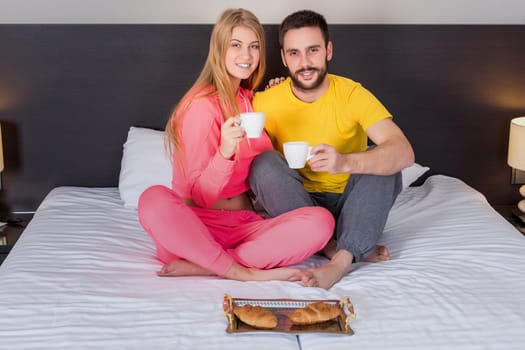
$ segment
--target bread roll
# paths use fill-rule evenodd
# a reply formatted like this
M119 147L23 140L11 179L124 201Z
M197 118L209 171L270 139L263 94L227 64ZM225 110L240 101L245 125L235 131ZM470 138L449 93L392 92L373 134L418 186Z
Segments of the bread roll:
M341 310L335 306L322 302L316 302L311 304L310 304L303 308L299 308L292 312L289 317L293 324L298 325L308 325L323 322L334 319L341 315Z
M233 310L234 314L243 322L253 327L263 329L274 329L277 325L277 318L275 314L268 309L260 306L254 306L247 304L241 307L235 306Z

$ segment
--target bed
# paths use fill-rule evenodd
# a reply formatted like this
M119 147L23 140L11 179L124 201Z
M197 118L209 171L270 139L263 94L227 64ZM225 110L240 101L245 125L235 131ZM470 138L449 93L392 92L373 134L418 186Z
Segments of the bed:
M525 278L525 238L492 208L482 194L457 178L441 175L429 176L421 186L408 186L429 168L417 165L403 172L404 188L395 203L380 242L390 248L392 260L381 263L358 263L352 272L329 290L303 287L299 282L241 282L212 277L158 277L155 273L162 265L155 257L154 245L138 223L136 208L136 195L147 183L168 181L164 179L145 178L139 171L148 161L151 169L170 165L162 151L162 132L143 128L130 128L124 148L119 187L96 188L64 186L56 187L45 197L22 236L0 268L0 336L2 348L9 349L300 349L522 349L525 342ZM223 312L223 299L225 294L240 298L283 298L315 300L350 298L357 317L350 322L354 335L266 333L232 334L226 332L228 321ZM325 259L317 255L298 265L304 268L320 265ZM156 148L155 156L146 157Z

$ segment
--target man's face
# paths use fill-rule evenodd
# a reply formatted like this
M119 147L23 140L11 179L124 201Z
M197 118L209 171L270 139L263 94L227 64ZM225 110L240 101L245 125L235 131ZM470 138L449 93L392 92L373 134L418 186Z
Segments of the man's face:
M326 47L320 28L315 27L305 27L297 29L292 29L285 33L281 54L283 63L288 69L294 86L304 91L313 90L317 89L323 82L326 77L327 71L327 63L332 59L332 44L330 41Z

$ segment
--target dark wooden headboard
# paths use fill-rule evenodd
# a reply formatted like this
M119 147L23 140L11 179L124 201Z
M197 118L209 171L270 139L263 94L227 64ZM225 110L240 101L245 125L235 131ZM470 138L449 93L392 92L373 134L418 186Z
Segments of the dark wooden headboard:
M174 105L196 78L206 57L211 25L0 25L0 121L2 129L5 163L0 194L1 211L30 211L35 209L50 189L65 185L103 187L117 186L122 149L130 125L162 129ZM510 169L506 164L509 120L513 117L525 113L525 25L331 25L335 56L330 66L333 73L344 75L361 82L387 106L414 146L417 162L432 167L432 173L458 177L483 192L493 204L512 204L517 198L517 187L510 184ZM278 49L276 25L267 25L269 67L267 77L283 75Z

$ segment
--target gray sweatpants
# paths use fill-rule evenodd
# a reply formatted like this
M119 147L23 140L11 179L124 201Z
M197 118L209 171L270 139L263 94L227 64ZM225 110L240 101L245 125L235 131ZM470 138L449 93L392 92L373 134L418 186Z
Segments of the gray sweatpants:
M383 231L390 210L402 187L401 173L389 176L366 175L356 174L351 176L342 194L322 192L310 193L304 189L302 178L296 170L289 168L287 163L281 154L275 151L268 151L261 154L254 159L250 171L249 179L252 190L255 195L255 204L261 206L272 217L297 208L307 206L321 206L329 210L334 216L336 223L334 237L337 242L337 250L344 249L352 253L356 262L370 254Z

